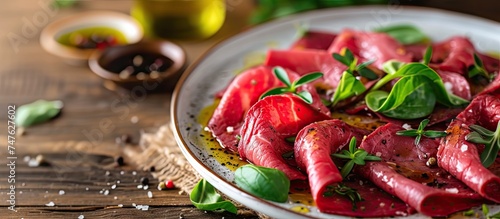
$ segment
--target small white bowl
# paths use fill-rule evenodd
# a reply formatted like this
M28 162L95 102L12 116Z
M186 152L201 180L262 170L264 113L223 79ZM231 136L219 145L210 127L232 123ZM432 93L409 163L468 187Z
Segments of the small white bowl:
M45 27L41 33L40 42L43 48L51 54L61 57L70 64L81 65L87 64L88 59L96 49L83 49L71 46L64 45L56 40L64 34L87 28L96 27L108 27L117 30L123 34L127 44L132 44L140 41L143 37L143 30L141 25L134 19L130 16L122 13L111 11L88 11L69 16L55 21Z

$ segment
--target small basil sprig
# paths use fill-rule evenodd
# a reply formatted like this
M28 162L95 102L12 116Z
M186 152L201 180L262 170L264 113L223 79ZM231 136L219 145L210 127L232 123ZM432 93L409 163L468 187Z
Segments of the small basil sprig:
M500 212L495 213L497 214L490 215L490 211L489 207L485 204L482 204L481 208L483 213L485 217L485 219L500 219Z
M291 83L288 75L285 70L281 67L274 67L273 70L274 75L282 82L287 86L285 87L278 87L270 90L261 95L260 99L261 99L267 96L288 93L292 93L297 96L304 100L306 103L311 104L313 101L312 96L309 92L305 90L297 92L297 88L318 79L324 75L318 72L311 73L304 75Z
M481 126L477 125L472 125L468 128L473 131L467 135L465 139L470 142L474 143L483 144L485 147L484 151L481 153L480 158L483 166L488 167L494 163L500 150L500 120L497 125L497 129L493 132Z
M365 100L368 106L372 111L379 112L389 117L400 119L415 119L427 116L432 112L435 106L436 102L448 107L454 107L466 105L469 101L450 93L448 93L440 76L431 68L427 64L430 60L432 53L430 46L425 54L423 63L417 63L401 64L396 62L384 63L384 68L389 70L388 74L382 78L373 86L372 91L365 96ZM400 78L394 85L389 93L385 91L378 90L383 86L396 78Z
M347 176L352 170L355 164L360 165L365 165L365 161L380 161L381 159L380 157L372 155L369 155L368 152L363 149L356 148L356 138L352 137L349 144L349 150L343 150L339 153L332 154L333 157L335 157L343 159L347 159L349 160L341 169L341 174L343 178L346 178Z
M371 60L357 65L358 60L352 53L349 49L346 48L342 50L343 55L336 53L333 54L334 59L335 59L348 67L348 69L344 71L334 94L331 100L331 104L332 106L336 105L339 101L346 99L355 95L359 95L365 92L366 89L362 82L354 75L357 73L361 76L371 80L377 79L378 77L374 72L366 67L375 61Z
M59 114L61 109L62 109L63 105L62 101L57 100L55 101L37 100L37 101L27 104L21 106L17 109L15 121L18 126L22 127L26 127L47 121Z
M414 26L405 24L399 24L397 25L389 26L378 28L377 28L373 31L378 32L386 33L404 45L419 43L425 42L429 40L429 37L428 37L419 29Z
M474 54L474 64L468 68L468 77L471 78L472 78L479 75L480 76L482 76L488 79L490 79L490 75L489 74L485 68L483 63L479 56L475 53Z
M424 129L427 125L429 123L429 119L425 119L423 120L422 120L418 127L418 129L405 130L397 131L396 134L402 136L416 137L414 143L417 147L422 137L422 136L430 138L437 138L444 137L448 134L444 131L424 130Z
M203 210L212 211L219 211L224 210L236 214L237 210L236 206L231 202L223 199L220 194L218 194L213 186L204 179L201 179L195 186L190 194L190 199L193 205L199 209Z
M290 185L290 181L284 173L278 169L262 167L250 164L248 164L238 168L234 174L234 179L237 185L244 190L252 194L264 199L268 200L282 203L288 201L288 196Z
M371 70L366 66L368 66L374 62L376 60L371 60L358 64L358 60L348 48L343 48L345 49L342 49L341 53L335 53L331 56L335 59L343 64L349 68L345 71L347 71L351 73L352 74L356 72L361 76L366 78L370 80L374 80L378 78L377 74L376 74Z
M353 205L353 210L357 209L356 208L356 203L363 200L363 199L356 189L354 189L343 184L338 184L335 186L331 185L327 186L326 190L323 194L323 196L328 197L330 197L334 195L334 193L347 197L352 201Z

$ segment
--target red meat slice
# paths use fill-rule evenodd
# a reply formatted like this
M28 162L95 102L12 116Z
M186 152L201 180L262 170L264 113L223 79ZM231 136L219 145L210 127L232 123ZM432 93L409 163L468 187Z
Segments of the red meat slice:
M294 153L298 168L307 172L312 193L315 200L322 196L325 191L327 186L336 184L342 181L342 177L337 167L331 159L330 154L337 152L347 145L352 137L356 137L359 142L367 132L358 130L348 125L340 120L335 119L317 122L306 126L297 135L294 147Z
M473 44L467 38L463 37L455 37L437 44L433 45L433 50L432 63L440 63L439 68L440 70L455 72L466 76L468 67L474 64L474 60L473 55L475 51Z
M240 74L233 80L224 93L208 124L208 127L212 134L217 140L221 146L235 152L238 151L237 147L238 141L236 137L239 133L245 114L252 105L257 102L261 95L269 89L284 85L274 75L270 67L259 66L248 70ZM309 84L299 88L299 90L306 89L312 94L314 101L312 105L329 116L329 111L322 103L315 89ZM298 75L288 70L288 75L291 80L298 78Z
M238 150L241 158L246 159L257 165L278 169L284 172L290 180L303 179L307 178L299 170L289 165L282 155L293 150L293 145L284 139L294 136L305 126L313 122L330 119L330 117L314 108L299 98L288 93L287 95L277 95L266 97L259 101L249 109L241 129L241 139L239 143Z
M446 88L454 94L467 100L471 100L471 90L469 84L467 80L464 76L457 73L445 71L443 70L438 70L436 71L443 81Z
M293 43L290 49L296 49L300 50L304 49L308 49L327 50L335 38L336 34L329 32L318 31L312 30L308 30L298 40Z
M476 97L470 104L449 126L447 131L449 134L441 143L438 154L438 160L439 166L446 170L484 197L495 202L500 203L500 171L497 169L500 168L500 158L496 158L496 163L487 169L481 163L479 156L484 148L482 145L476 145L465 140L465 136L469 134L470 132L468 127L473 124L477 124L482 126L491 130L495 130L500 117L500 99L492 95L486 94Z
M353 136L360 140L368 132L354 128L339 120L326 120L310 124L302 129L297 136L294 148L296 161L299 168L306 171L308 175L310 189L317 206L321 212L360 217L379 217L400 215L406 215L411 211L405 203L398 199L382 191L371 184L363 180L350 178L350 180L342 183L347 186L356 189L364 200L353 206L352 201L345 197L335 194L325 195L329 186L334 187L344 180L343 179L338 169L332 160L330 154L337 152L347 145Z
M358 166L355 172L368 179L387 192L396 196L418 211L429 216L446 216L454 212L471 208L485 202L483 198L457 179L451 176L444 170L435 165L425 165L430 158L435 158L439 144L438 140L423 137L418 146L414 146L414 137L396 136L396 132L404 128L390 123L377 129L365 138L360 147L366 150L370 153L381 157L384 162L369 162L364 166Z
M403 62L410 62L412 59L411 55L407 53L404 47L398 42L395 39L384 33L365 32L346 29L339 34L328 50L329 53L340 53L343 48L347 48L353 52L353 54L360 58L361 62L369 61L374 59L376 61L372 64L381 70L384 62L391 60L395 60Z
M301 75L313 72L321 72L324 74L323 79L324 84L328 85L333 89L337 87L343 73L347 68L347 67L333 58L331 54L325 51L315 50L269 50L264 65L273 67L278 66L289 69Z
M378 217L406 216L414 213L415 210L399 199L379 188L368 180L360 178L354 174L351 174L348 181L344 181L342 184L356 190L363 199L363 201L357 202L355 206L353 204L351 200L345 197L334 193L332 196L320 196L315 201L316 205L321 212L332 214L342 215L352 217Z

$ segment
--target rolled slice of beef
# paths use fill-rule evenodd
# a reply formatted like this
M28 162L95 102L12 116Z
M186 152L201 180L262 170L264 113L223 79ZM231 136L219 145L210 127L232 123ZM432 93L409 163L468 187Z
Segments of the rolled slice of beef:
M208 124L209 130L219 143L223 147L235 152L239 151L237 148L238 142L237 135L239 134L241 126L243 122L244 116L250 107L257 102L261 95L268 90L280 86L285 85L275 77L271 67L259 66L248 70L235 77L225 91ZM304 85L298 90L308 90L313 97L314 101L312 106L318 109L329 116L329 110L321 103L320 98L316 91L312 85ZM299 77L294 71L286 70L291 81Z
M307 177L295 167L290 166L282 155L293 152L293 144L286 141L286 138L293 137L305 126L313 122L330 119L330 117L308 104L300 98L290 94L284 95L275 95L266 97L259 101L250 108L245 117L243 125L241 129L241 140L239 141L238 150L241 158L249 161L257 165L278 169L284 172L290 180L303 179Z
M347 145L352 137L356 137L359 142L367 132L350 126L340 120L335 119L333 120L326 120L313 123L304 127L297 135L294 147L296 161L299 168L307 172L310 188L317 207L322 212L359 217L378 217L402 215L406 215L412 211L404 202L384 192L365 180L350 176L348 180L344 181L337 167L334 163L330 155L337 152ZM354 189L359 193L364 200L355 204L347 197L339 195L331 191L340 183Z
M448 71L458 73L462 75L467 75L468 67L474 64L474 59L473 55L475 50L473 45L467 37L458 36L449 39L445 41L433 45L433 50L432 63L439 63L439 69L444 71Z
M430 216L446 216L457 211L468 209L474 206L477 206L486 201L481 196L472 190L459 180L455 178L435 164L436 155L439 144L439 140L426 138L424 136L417 147L414 143L414 137L398 136L395 132L405 129L400 126L389 123L377 129L371 134L367 136L360 146L370 153L381 157L384 162L369 162L363 166L358 166L355 171L389 193L398 197L421 213Z
M328 186L335 185L343 180L337 167L334 163L330 155L340 150L346 145L348 145L352 137L356 137L358 144L367 132L359 130L348 125L341 120L333 119L313 123L304 127L297 135L294 147L294 153L298 168L307 172L309 180L311 191L315 199L323 195Z
M291 45L290 49L295 50L313 49L322 50L327 50L337 35L335 33L315 30L308 30L297 40Z
M439 166L446 170L484 197L499 204L500 202L500 157L497 157L496 163L488 168L485 168L480 161L480 155L485 146L479 145L466 141L465 137L470 133L469 126L475 124L482 126L490 130L495 130L500 119L500 98L489 94L484 94L475 98L465 110L457 116L457 117L449 126L447 130L449 134L440 144L437 158Z
M405 47L389 35L384 33L366 32L347 29L344 30L337 36L328 50L329 53L340 53L343 48L347 48L352 51L354 55L360 58L360 62L359 63L371 60L375 60L373 64L375 66L379 69L382 69L383 63L390 60L395 60L403 62L408 62L412 61L411 54L406 53Z

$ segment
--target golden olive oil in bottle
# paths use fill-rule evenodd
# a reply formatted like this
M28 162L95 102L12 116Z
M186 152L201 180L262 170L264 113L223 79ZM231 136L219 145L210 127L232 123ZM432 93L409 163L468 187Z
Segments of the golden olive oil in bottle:
M190 39L200 39L209 37L216 33L221 27L225 19L225 4L224 0L135 0L131 10L131 15L137 19L142 24L146 36L167 38Z

